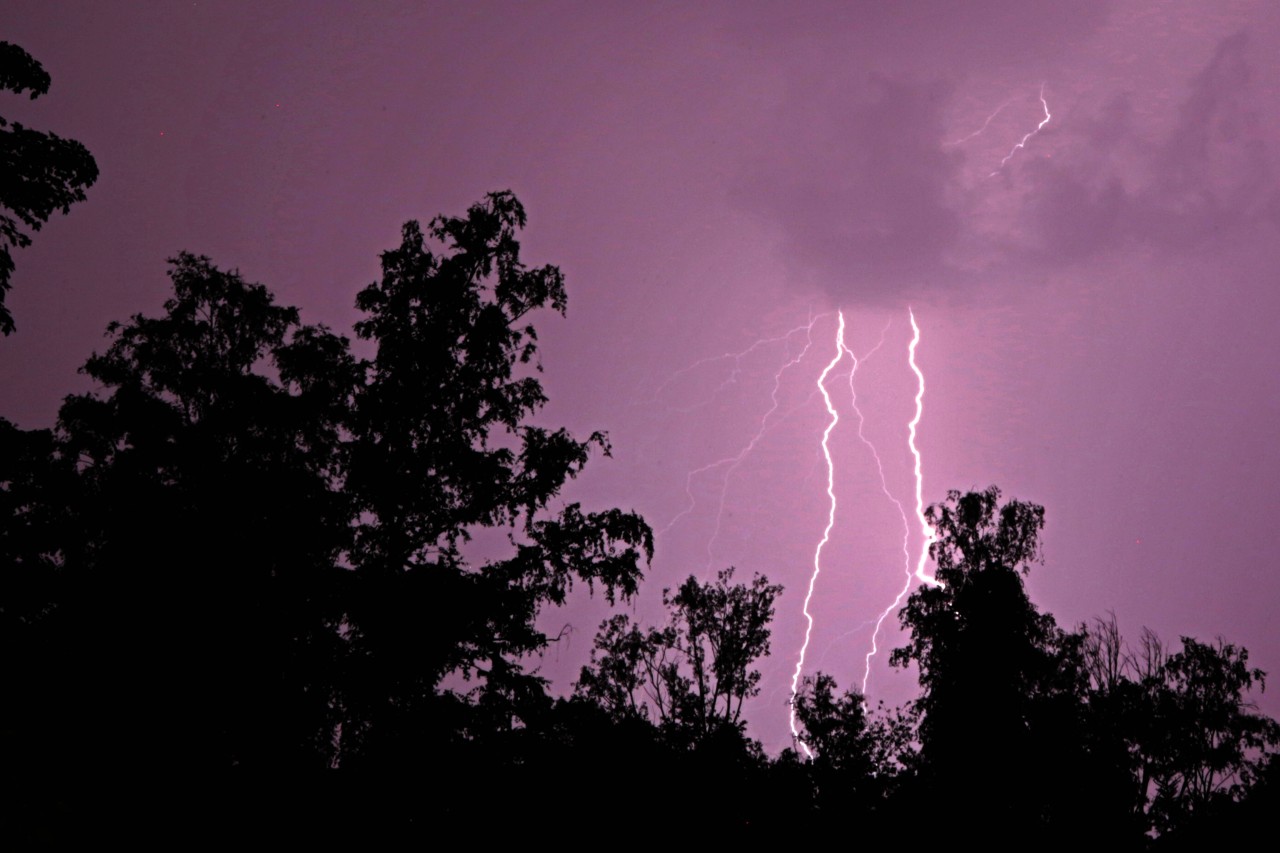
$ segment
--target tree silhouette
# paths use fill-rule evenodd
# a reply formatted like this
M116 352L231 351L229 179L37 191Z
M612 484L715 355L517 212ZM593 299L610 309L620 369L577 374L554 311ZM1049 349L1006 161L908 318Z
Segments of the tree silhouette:
M461 695L454 689L437 691L446 676L480 681L470 696L483 719L473 713L464 726L494 731L509 730L546 697L542 678L523 669L522 658L545 647L549 639L534 623L542 604L562 603L575 581L602 586L609 600L635 592L644 560L652 553L652 532L638 515L616 509L585 513L578 504L550 508L565 483L580 472L594 449L608 455L607 436L599 431L580 442L567 431L531 425L528 420L547 401L536 375L536 333L527 315L545 306L563 315L566 305L563 277L555 266L528 268L520 261L517 231L525 225L525 210L511 192L501 192L472 207L465 218L437 217L428 230L446 251L432 253L417 222L405 225L401 246L382 255L383 278L361 291L356 304L366 315L355 331L377 348L365 381L357 390L350 422L350 467L345 486L356 504L353 579L346 631L352 646L339 750L347 760L400 760L424 732L437 732ZM474 564L463 548L474 532L484 528L505 533L512 553Z
M1037 681L1053 667L1054 643L1059 640L1052 617L1038 613L1025 594L1019 573L1040 558L1038 536L1043 524L1043 508L1015 501L998 508L1000 492L994 486L983 492L964 494L949 492L946 504L930 506L926 516L938 535L930 550L939 586L921 586L911 595L899 618L911 634L909 644L891 653L895 665L917 664L923 694L916 703L922 715L921 738L925 753L937 753L945 744L957 747L973 738L975 725L992 734L1018 732L1022 727L1022 698L1038 687ZM984 708L976 709L970 697L982 696Z
M888 715L869 712L864 697L855 689L838 696L836 681L831 675L820 672L802 679L794 701L802 741L813 751L815 763L860 781L892 779L914 763L914 720L909 712L898 711Z
M1253 688L1263 689L1266 673L1248 666L1248 651L1220 639L1211 644L1182 636L1180 652L1170 653L1154 632L1143 630L1137 649L1123 642L1115 616L1095 621L1086 632L1085 648L1098 727L1119 742L1128 761L1130 807L1149 833L1196 832L1195 824L1215 818L1246 798L1262 775L1270 751L1280 744L1280 724L1258 712L1247 696Z
M318 327L301 327L295 309L277 306L265 288L213 267L207 259L184 254L172 261L173 294L161 318L136 317L109 327L113 343L83 368L106 392L72 396L62 405L56 434L37 433L47 469L44 489L7 490L19 516L31 521L15 536L9 559L59 586L47 602L31 596L25 613L15 614L24 662L25 709L33 713L17 728L24 742L82 763L275 764L322 763L331 711L324 681L340 645L332 628L343 612L333 599L337 556L347 547L350 508L339 479L344 452L336 425L359 371L343 340Z
M0 333L7 335L14 331L14 321L5 301L14 267L10 249L28 246L32 240L23 227L37 232L57 209L66 214L74 202L86 200L84 190L96 181L99 172L94 159L81 143L52 134L36 131L0 117L0 205L11 213L0 213ZM20 94L28 90L32 99L48 92L51 78L38 61L17 45L0 41L0 88Z
M1082 637L1059 630L1052 616L1040 613L1028 598L1021 577L1040 558L1039 535L1044 519L1043 507L1015 500L1000 505L1000 491L993 486L982 492L949 492L945 503L929 507L927 518L938 534L930 550L940 585L917 588L899 615L910 636L909 644L892 652L893 664L918 666L922 694L914 704L920 715L920 793L932 802L940 817L939 831L1027 840L1051 831L1061 840L1080 830L1078 815L1087 810L1097 825L1111 826L1120 820L1108 796L1110 787L1088 784L1098 766L1108 763L1089 740L1084 710L1086 679L1081 651Z
M498 192L458 216L404 225L399 247L382 254L382 277L357 293L359 346L277 304L267 289L186 252L171 260L172 295L159 315L109 325L109 345L83 367L98 390L65 398L55 429L25 431L0 418L0 685L0 744L14 766L58 769L134 766L165 773L196 767L425 769L432 793L397 782L331 801L375 810L402 829L424 814L465 821L490 819L495 807L522 828L567 798L588 805L599 828L615 828L616 809L653 791L696 805L688 819L718 839L790 831L796 821L857 822L863 838L893 838L908 819L920 843L982 839L1000 845L1097 843L1186 849L1264 825L1275 802L1280 725L1257 712L1248 696L1265 681L1242 647L1184 638L1175 652L1146 630L1135 648L1126 644L1113 617L1067 633L1030 601L1022 579L1040 555L1044 508L987 491L949 494L928 510L938 582L915 590L898 616L910 636L891 661L918 669L921 694L907 709L885 714L823 673L803 680L793 706L812 759L787 749L772 763L746 734L745 702L758 693L779 587L760 574L736 583L731 569L663 591L667 622L645 629L623 613L604 621L571 698L553 700L535 662L550 641L537 618L581 584L617 602L635 594L654 536L639 515L614 508L591 512L559 496L593 454L610 452L603 432L582 439L533 421L547 400L537 374L536 311L565 312L564 281L555 266L525 267L517 238L526 216L512 193Z
M701 583L691 575L674 594L664 589L663 600L670 612L667 626L643 631L623 613L604 621L595 641L591 664L583 669L576 687L577 694L600 705L618 720L637 716L655 721L680 742L697 743L722 730L741 732L743 701L758 694L760 674L752 665L769 651L770 627L775 601L783 588L756 574L750 584L732 583L733 568L720 571L715 582Z
M836 679L822 672L803 678L793 702L801 739L813 757L804 762L795 751L786 750L776 764L800 763L811 786L809 794L811 813L804 819L833 828L846 824L850 814L859 814L859 836L865 839L890 839L899 836L901 823L909 809L897 807L904 789L908 790L917 759L915 739L916 721L909 709L886 712L882 706L869 710L863 696L854 689L837 696Z
M276 305L268 290L187 253L172 261L173 295L162 314L110 325L111 345L84 367L103 391L66 398L56 430L25 432L0 422L0 505L18 521L0 534L5 602L0 607L14 704L4 708L3 736L11 749L83 763L315 766L421 760L428 745L510 730L549 705L542 678L524 671L524 657L549 642L534 622L542 604L563 601L575 580L601 585L610 598L634 593L653 535L635 513L550 505L566 481L580 471L593 449L609 451L602 432L583 440L527 422L546 399L535 376L535 332L526 315L544 305L563 312L564 286L555 267L524 268L515 236L525 213L511 193L493 193L462 218L437 218L430 231L446 248L434 255L416 222L405 225L402 246L383 255L384 278L360 293L357 332L375 346L371 362L353 357L347 340L321 327L300 325L297 309ZM469 536L485 527L506 537L510 553L478 561L465 552Z

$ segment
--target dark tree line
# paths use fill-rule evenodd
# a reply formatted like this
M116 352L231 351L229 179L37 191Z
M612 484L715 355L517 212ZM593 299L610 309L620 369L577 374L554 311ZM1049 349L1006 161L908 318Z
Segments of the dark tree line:
M172 261L173 294L160 317L138 316L110 327L111 345L83 368L103 390L66 398L55 429L27 431L0 422L0 500L7 518L0 544L9 693L24 700L4 707L7 747L75 763L132 760L174 765L325 766L414 762L446 741L509 730L545 700L545 684L524 662L549 641L534 622L542 605L561 602L575 582L597 586L611 599L633 595L652 544L650 530L634 513L555 505L556 494L596 451L609 452L603 433L585 439L527 422L544 402L529 312L544 306L563 312L564 285L555 267L527 268L517 254L524 211L510 193L494 193L462 218L438 217L429 232L446 249L433 253L417 223L406 224L401 245L383 255L384 277L360 292L357 334L372 344L372 359L356 358L348 340L322 327L301 325L297 309L278 306L266 289L185 253ZM485 527L507 533L509 554L477 564L467 554L467 539Z
M526 267L518 252L525 211L511 193L494 193L461 216L405 225L400 246L382 254L383 276L357 294L367 358L333 330L302 324L297 309L277 305L267 289L188 253L171 260L172 295L160 315L110 324L108 347L84 365L100 390L66 397L54 429L24 430L0 419L0 640L5 646L0 744L16 766L75 769L129 766L162 776L223 766L262 770L345 768L418 783L344 790L340 802L379 810L390 827L427 832L417 820L483 821L495 804L511 819L541 820L566 799L577 804L576 830L616 828L618 806L659 795L687 805L682 820L714 834L747 835L859 823L861 837L980 838L996 842L1175 846L1253 825L1274 801L1278 726L1248 702L1265 677L1236 645L1183 638L1175 650L1147 631L1129 645L1112 617L1067 631L1029 601L1022 578L1039 559L1043 508L986 492L953 493L929 510L938 585L917 588L898 615L909 639L891 661L918 670L920 697L902 709L875 708L822 672L804 679L795 707L803 744L770 758L748 734L741 709L756 694L780 588L761 575L735 582L733 569L665 591L668 623L646 628L622 612L605 620L571 696L555 698L530 662L551 640L537 627L537 614L581 583L620 603L635 594L652 550L652 531L635 513L562 504L556 495L608 441L529 423L543 403L532 311L565 311L565 285L556 267ZM481 530L503 534L506 554L478 558L468 542Z
M610 444L602 432L583 438L533 422L543 403L533 319L567 307L560 270L524 264L518 238L526 213L511 192L494 192L461 216L405 224L399 246L382 254L382 277L356 294L358 346L208 259L184 253L169 262L173 292L160 313L109 325L109 345L83 366L98 390L66 397L54 428L26 430L0 418L0 747L12 772L58 778L127 773L165 786L187 774L234 766L257 774L342 767L359 781L298 784L270 791L270 814L309 824L322 840L340 818L390 834L436 837L445 823L479 835L619 831L647 822L655 844L677 826L720 839L842 831L900 842L1189 849L1246 838L1275 813L1280 727L1249 702L1265 678L1239 646L1184 637L1172 648L1148 631L1127 643L1113 617L1067 631L1029 600L1022 577L1039 560L1044 509L988 491L950 494L927 513L939 536L930 549L940 585L917 588L898 615L909 640L891 659L919 672L920 696L902 709L873 708L826 673L804 678L795 706L802 744L770 758L748 734L742 705L756 694L780 587L761 575L735 582L733 569L665 591L666 625L642 627L622 612L605 620L571 696L553 697L535 662L549 643L537 615L581 584L621 604L636 594L654 545L651 529L636 513L564 503L561 489ZM0 86L47 88L47 75L24 52L0 42ZM18 806L72 821L84 802L36 788ZM124 824L155 821L132 800ZM92 178L82 157L68 189ZM3 833L33 832L4 814ZM0 255L0 301L11 263Z

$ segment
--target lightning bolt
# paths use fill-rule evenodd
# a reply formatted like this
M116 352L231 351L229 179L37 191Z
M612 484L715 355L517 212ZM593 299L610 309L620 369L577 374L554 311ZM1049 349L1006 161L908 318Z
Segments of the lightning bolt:
M665 391L682 376L704 365L722 361L732 360L733 366L728 377L724 380L699 403L689 407L667 406L668 410L686 414L711 403L723 390L737 382L742 372L742 360L758 349L777 342L786 342L789 351L791 337L802 331L810 334L815 321L825 315L812 316L812 312L809 321L778 336L758 339L745 349L699 359L674 372L655 390L652 397L643 404L657 404ZM775 396L778 389L775 383Z
M930 547L936 541L937 533L929 523L924 513L922 490L922 467L921 456L916 444L917 428L923 414L923 402L925 391L925 378L915 359L916 349L920 339L920 331L910 307L909 316L914 335L909 346L909 363L917 378L918 388L915 399L916 407L915 416L909 424L909 446L914 459L916 513L923 537L923 541L915 575L920 582L941 588L942 583L931 577L924 574L924 568L927 561Z
M1051 116L1047 102L1044 96L1045 84L1041 84L1039 98L1044 111L1044 117L1036 128L1024 135L1020 141L1013 147L996 168L988 177L993 177L998 174L1018 150L1025 148L1027 142L1049 123Z
M961 144L982 134L987 129L990 124L1014 99L1010 98L996 108L987 118L979 129L959 139L942 144L947 147L953 147Z
M908 446L914 460L916 514L921 526L922 540L920 557L914 574L910 568L909 525L904 506L888 491L880 458L871 444L863 438L876 460L884 493L897 508L903 523L904 584L895 599L881 613L875 624L871 647L864 659L864 671L861 686L865 698L872 660L878 652L878 637L884 622L900 605L915 580L931 585L940 586L941 582L924 574L929 548L936 538L936 532L928 523L923 511L923 484L921 455L915 442L918 426L923 414L923 401L925 390L924 376L915 360L915 354L920 338L920 331L910 308L909 316L914 335L908 347L908 361L917 378L916 411L908 426ZM859 437L862 438L862 421L860 412Z
M812 759L813 754L807 744L800 738L796 718L795 702L798 686L814 624L814 620L809 608L821 568L821 555L834 526L837 504L834 488L834 466L829 447L829 438L839 421L838 413L825 386L827 377L840 361L847 350L844 343L845 322L842 312L838 312L838 324L835 355L818 377L817 386L822 395L830 420L823 434L821 445L827 466L827 491L829 506L827 521L823 535L814 552L813 567L802 609L807 623L804 638L791 681L790 728L793 736L807 756Z
M707 546L708 566L713 561L712 547L719 534L723 516L725 497L730 476L755 448L767 433L781 418L771 426L770 421L780 406L778 396L783 376L788 370L802 361L812 346L812 330L814 325L823 315L810 317L807 324L799 326L780 336L757 341L745 350L698 361L679 372L686 372L701 364L729 358L734 359L735 365L730 377L720 384L712 396L731 383L735 382L741 370L741 359L764 344L785 341L790 349L790 338L801 331L806 332L806 342L798 355L790 359L775 372L770 407L761 418L759 429L746 445L736 454L719 459L689 471L686 476L685 491L688 501L687 506L657 532L658 537L665 534L694 509L697 503L692 490L693 481L698 476L724 466L728 466L722 479L715 528ZM673 376L659 390L668 386L677 377Z
M854 381L858 364L856 356L850 350L850 354L854 359L854 367L850 374L849 381L853 410L858 418L858 436L871 454L875 461L883 494L897 509L901 519L903 528L902 546L904 574L905 579L903 588L893 602L883 611L875 622L870 649L864 658L864 672L861 683L862 693L865 697L872 658L878 653L878 637L884 620L897 607L910 587L913 577L910 566L909 539L909 524L906 512L901 502L889 491L882 461L875 447L864 434L865 419L857 404L857 396ZM883 343L887 325L881 335L880 343L864 357L864 361L877 351Z
M816 318L805 328L809 335L803 348L799 354L787 362L776 372L771 397L771 406L761 420L760 428L745 447L735 456L727 460L728 466L725 472L712 535L708 540L706 550L708 572L714 560L713 551L714 544L720 535L729 480L737 468L756 447L770 429L769 420L779 407L778 394L783 374L790 368L800 363L808 352L812 344L811 330Z
M790 726L794 738L808 757L812 758L812 751L800 737L796 719L795 700L814 624L810 606L821 570L821 557L835 523L837 504L834 488L834 466L829 447L829 437L839 422L839 416L825 385L828 376L847 352L853 363L849 376L852 409L858 419L858 435L876 462L883 494L897 507L903 523L903 559L904 585L895 599L879 616L872 637L872 647L865 657L862 691L865 696L871 661L878 652L878 636L885 619L898 607L914 581L940 587L940 582L924 573L930 546L936 539L936 533L924 515L922 458L916 442L919 424L923 416L925 378L916 360L916 351L922 334L912 311L908 308L912 337L908 347L908 362L917 379L914 415L908 424L908 446L914 462L915 494L915 509L922 537L921 550L915 571L911 571L909 542L910 532L906 511L901 502L889 491L881 457L864 432L865 418L857 404L855 377L860 363L871 357L883 345L885 331L879 343L860 360L844 340L845 322L841 311L836 337L836 353L817 379L817 386L823 397L830 419L823 435L821 444L827 467L828 518L822 537L815 549L812 571L802 610L806 620L806 629L791 682Z
M811 316L808 322L776 337L758 340L745 350L701 360L685 368L662 385L658 393L682 374L699 365L728 358L733 360L733 369L710 397L737 381L745 358L768 343L786 342L785 360L774 372L769 408L763 413L753 436L736 452L687 472L685 486L688 504L657 533L666 533L693 510L696 504L693 487L696 478L716 469L723 469L714 530L705 547L709 564L713 559L714 544L722 529L728 484L735 471L781 421L821 393L828 418L820 443L827 470L828 515L822 535L813 552L812 568L802 610L807 625L791 679L790 728L795 741L807 757L814 757L810 746L801 739L796 713L796 698L813 637L815 619L811 609L823 566L822 559L837 522L836 467L829 443L841 417L826 384L847 354L852 364L848 376L851 409L858 421L857 434L876 463L882 493L897 509L902 522L903 586L894 601L879 614L872 636L871 649L865 656L861 690L865 696L872 661L878 652L879 635L885 621L894 612L915 582L940 586L940 582L925 573L930 547L937 537L924 514L922 458L916 442L924 406L925 378L915 357L922 333L912 310L908 309L912 335L908 348L908 362L917 379L914 414L908 425L908 448L913 459L915 511L922 541L920 554L913 571L910 546L911 526L905 502L897 498L889 488L883 459L865 432L866 418L858 403L856 379L859 368L882 348L889 325L882 330L879 342L861 358L845 343L846 323L842 311L838 311L833 355L824 366L807 401L781 414L780 392L789 372L804 361L813 346L813 328L824 315ZM792 338L803 331L805 340L798 353L793 354ZM872 623L869 619L859 630Z

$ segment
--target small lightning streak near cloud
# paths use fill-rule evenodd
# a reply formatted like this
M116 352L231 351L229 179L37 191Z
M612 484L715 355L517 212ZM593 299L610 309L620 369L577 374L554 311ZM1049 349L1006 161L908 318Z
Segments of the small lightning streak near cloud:
M759 339L743 350L700 359L675 372L655 390L651 398L645 401L642 405L652 405L658 403L666 390L681 377L705 365L723 361L731 361L733 366L729 374L713 391L706 395L695 405L688 407L679 407L667 406L669 410L686 414L710 404L714 398L728 387L737 383L743 371L743 361L754 352L771 344L782 342L790 349L790 338L802 331L810 334L814 324L822 315L815 316L811 313L808 322L796 327L779 336Z
M827 467L827 491L829 506L827 521L822 538L815 548L812 571L802 610L807 622L804 638L791 681L790 730L807 757L813 758L813 754L809 747L800 737L797 725L795 702L800 678L815 621L809 609L821 568L821 556L835 523L837 504L834 488L835 472L828 440L840 419L825 385L827 377L840 361L847 350L844 343L845 322L842 312L838 312L838 324L835 355L818 377L817 386L823 397L830 420L823 434L821 444Z
M1039 98L1044 111L1044 117L1036 128L1024 135L1020 141L1014 145L1007 155L1003 158L998 166L990 173L989 178L997 175L1019 150L1025 148L1028 141L1041 131L1051 121L1051 116L1047 102L1044 95L1046 85L1042 83L1039 94Z
M737 468L758 445L771 428L783 418L773 419L780 405L778 396L784 374L803 360L812 345L812 328L822 315L810 317L807 324L794 328L781 337L759 340L745 350L719 357L734 359L735 365L732 375L721 384L721 388L735 381L740 371L742 358L764 344L784 341L790 348L790 338L803 330L806 335L805 342L798 355L789 358L775 373L770 407L761 418L758 430L746 445L734 455L727 456L691 470L686 474L685 491L688 501L684 509L674 516L669 522L656 532L658 536L664 535L693 511L697 504L693 491L693 480L699 476L721 467L728 466L721 481L721 488L714 532L707 544L708 568L712 561L712 549L719 534L724 511L725 495L730 477ZM709 359L696 363L700 364L716 359Z
M771 406L761 419L759 428L756 433L737 455L720 461L728 464L723 480L712 534L707 543L706 550L707 559L706 568L709 573L714 562L714 546L721 533L725 510L726 496L730 478L747 457L757 446L771 428L770 420L779 408L778 396L783 375L788 369L797 365L803 360L812 345L812 327L817 318L813 318L805 328L807 333L806 342L800 353L780 367L775 375L773 388L771 394Z
M984 133L991 123L1014 99L1010 98L996 108L986 119L979 129L961 138L943 143L944 147L952 147L960 145Z

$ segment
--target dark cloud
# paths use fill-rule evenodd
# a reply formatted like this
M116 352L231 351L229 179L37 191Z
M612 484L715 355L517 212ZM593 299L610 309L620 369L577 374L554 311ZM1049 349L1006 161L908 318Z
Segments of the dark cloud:
M1103 153L1111 152L1133 137L1134 131L1135 112L1132 95L1126 91L1113 96L1102 106L1096 118L1084 121L1083 134L1091 148L1096 152Z
M1144 238L1170 246L1186 245L1264 218L1273 221L1278 189L1256 103L1258 94L1252 85L1253 71L1248 59L1248 38L1242 31L1223 40L1204 70L1191 79L1188 96L1180 111L1178 123L1158 151L1155 161L1154 181L1142 198L1143 209L1135 224Z
M1041 260L1056 263L1084 258L1103 250L1114 248L1124 243L1132 221L1133 203L1119 178L1113 175L1097 186L1095 181L1083 180L1068 169L1051 168L1044 161L1036 161L1028 169L1038 188L1028 203L1028 213L1038 227L1038 245L1035 252Z
M1257 106L1245 33L1234 34L1221 42L1204 68L1192 77L1173 126L1159 139L1146 138L1133 118L1131 98L1115 97L1063 147L1063 157L1026 163L1020 177L1030 184L1025 203L1033 254L1056 262L1089 256L1128 243L1175 251L1190 249L1243 227L1277 223L1280 193Z
M948 201L948 187L956 177L963 155L941 148L944 128L941 111L948 99L948 88L938 83L914 83L877 77L870 80L851 104L848 85L798 95L774 116L772 148L784 137L785 160L757 158L751 175L744 179L738 201L777 225L784 236L784 253L839 293L854 293L861 301L877 301L908 286L925 283L937 272L962 229L961 215Z
M909 64L911 68L958 76L999 63L1041 63L1073 51L1105 23L1113 4L1110 0L1078 0L1068 3L1022 0L969 0L963 4L947 0L902 0L892 3L825 0L805 3L753 4L750 14L743 14L741 2L729 4L721 29L756 55L801 66L813 60L815 54L843 64L850 56L874 59L877 68L888 70Z
M982 149L943 144L954 136L955 85L919 77L875 75L859 78L796 73L780 106L764 115L760 148L736 188L736 203L772 224L781 236L780 252L798 279L829 291L837 302L898 303L925 290L958 289L980 280L1034 280L1051 268L1133 246L1183 251L1240 229L1280 222L1280 195L1244 32L1222 39L1200 70L1189 77L1170 124L1143 112L1153 105L1124 91L1112 94L1094 110L1068 108L1005 168L988 177Z

